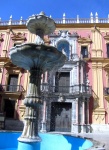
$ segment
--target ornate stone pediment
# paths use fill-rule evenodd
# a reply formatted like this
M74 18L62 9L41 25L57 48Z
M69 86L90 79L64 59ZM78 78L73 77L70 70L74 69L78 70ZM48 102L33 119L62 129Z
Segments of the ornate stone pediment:
M109 71L109 64L106 64L104 67L105 70L108 71Z
M106 35L104 37L105 40L109 41L109 34L107 32Z
M19 33L14 33L11 37L12 40L15 41L22 41L26 40L25 33L23 33L17 32Z
M89 38L91 37L79 37L78 39L78 43L85 44L83 43L88 43L88 44L92 42L93 41Z
M21 68L15 65L10 61L9 60L6 64L5 62L4 68L5 66L6 70L10 71L8 72L13 71L18 71L18 73L21 69Z

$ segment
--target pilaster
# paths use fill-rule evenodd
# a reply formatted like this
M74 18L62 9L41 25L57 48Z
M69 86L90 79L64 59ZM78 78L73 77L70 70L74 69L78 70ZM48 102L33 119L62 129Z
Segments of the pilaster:
M103 99L103 82L102 63L98 62L99 63L94 62L96 63L92 63L92 67L93 81L93 90L94 106L93 119L93 123L98 124L105 123L105 114Z
M9 48L10 38L10 33L9 28L5 33L3 46L1 55L2 57L6 57L7 56L7 52Z
M96 27L94 28L92 28L92 42L93 40L92 47L92 57L97 57L98 58L103 56L102 45L102 37L100 31L100 29ZM98 39L99 39L99 40L98 41Z

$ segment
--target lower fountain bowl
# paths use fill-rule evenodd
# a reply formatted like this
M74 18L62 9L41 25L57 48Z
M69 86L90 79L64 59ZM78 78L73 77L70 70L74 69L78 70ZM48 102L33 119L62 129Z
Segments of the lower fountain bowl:
M51 46L43 45L38 45L34 43L25 43L23 44L14 46L16 47L11 48L9 54L11 59L13 63L14 64L18 66L27 70L31 70L29 69L36 67L40 68L44 71L49 71L53 69L53 67L57 67L55 68L57 69L63 66L65 62L66 58L66 57L62 52L58 51L55 47Z
M69 135L62 134L50 133L39 133L40 138L41 136L42 141L40 142L31 142L33 143L25 142L18 142L18 138L21 134L21 132L8 132L2 131L4 132L0 132L0 150L32 150L82 150L90 148L93 146L93 143L89 140L78 137L73 136Z

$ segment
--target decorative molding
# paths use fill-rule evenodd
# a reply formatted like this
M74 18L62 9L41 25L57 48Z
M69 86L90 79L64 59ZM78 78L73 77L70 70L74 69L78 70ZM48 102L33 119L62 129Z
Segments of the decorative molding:
M4 66L9 73L10 73L10 72L15 74L16 72L16 74L20 73L20 72L22 68L19 67L14 65L11 61L8 61L7 64L6 62Z
M104 96L107 101L109 102L109 95L106 95Z
M2 32L0 35L0 45L2 41L3 43Z
M92 43L92 39L91 41L90 37L81 37L81 35L78 39L78 43L83 44L88 44Z
M106 35L105 34L104 38L108 43L109 41L109 34L107 32Z
M100 108L96 110L93 112L93 123L101 124L105 124L105 110Z
M105 71L109 71L109 64L108 63L103 66L103 67Z
M12 34L11 38L14 42L17 41L22 41L22 42L26 40L25 33L17 32L19 33L16 33Z
M23 120L24 119L25 111L25 106L23 105L21 105L20 104L19 109L20 120Z
M2 37L3 34L1 32L0 37L0 46L3 41L4 41Z

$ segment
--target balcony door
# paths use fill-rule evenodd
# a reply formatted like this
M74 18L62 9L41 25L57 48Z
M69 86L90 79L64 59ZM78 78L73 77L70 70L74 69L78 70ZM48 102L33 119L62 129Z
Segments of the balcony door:
M56 88L56 92L64 93L68 93L69 92L70 80L70 73L68 72L57 72L56 75L55 82Z
M14 74L14 76L12 73L10 76L9 74L8 85L7 90L11 92L13 92L17 91L18 79L18 75Z
M71 119L72 121L71 117L72 103L66 103L56 102L52 102L51 107L51 117L50 130L53 131L69 132L71 131Z

